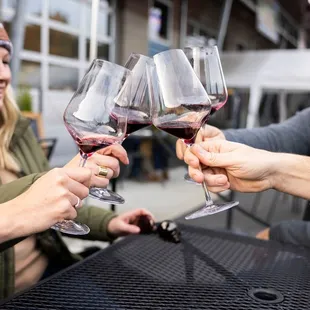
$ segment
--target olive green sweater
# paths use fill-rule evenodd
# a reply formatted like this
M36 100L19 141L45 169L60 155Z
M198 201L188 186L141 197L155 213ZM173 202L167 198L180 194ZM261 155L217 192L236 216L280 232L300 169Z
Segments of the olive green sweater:
M3 203L14 198L29 188L45 171L49 170L48 162L41 147L38 142L30 126L30 121L21 117L17 124L11 143L10 149L19 163L23 174L25 176L16 181L0 186L0 203ZM90 233L82 238L92 240L111 241L107 231L107 226L109 222L116 214L101 208L84 206L83 208L79 209L78 214L77 221L84 223L90 227ZM50 260L59 259L65 264L70 264L80 259L80 257L71 253L63 241L60 233L50 229L37 235L38 246L46 253ZM14 248L10 247L0 253L0 298L7 297L14 292L15 267ZM14 245L14 239L10 242Z

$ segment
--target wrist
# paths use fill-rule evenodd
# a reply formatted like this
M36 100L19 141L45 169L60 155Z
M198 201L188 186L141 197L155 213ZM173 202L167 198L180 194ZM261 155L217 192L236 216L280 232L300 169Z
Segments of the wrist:
M115 221L117 216L115 214L115 216L111 218L108 222L107 227L107 236L109 240L112 240L117 238L118 237L114 227Z
M285 155L287 154L280 153L268 152L269 154L269 163L270 161L268 172L268 179L270 183L270 187L271 189L275 189L277 190L280 186L281 183L284 176L285 163L284 163L286 160Z
M308 199L310 198L310 196L306 189L309 183L310 179L310 161L308 157L298 155L290 154L278 153L274 153L276 160L274 161L272 179L272 187L277 190Z
M0 243L16 238L17 236L16 232L20 232L20 227L18 227L18 224L21 223L14 213L15 205L15 199L8 202L2 204L1 207L3 211L1 211L0 224Z

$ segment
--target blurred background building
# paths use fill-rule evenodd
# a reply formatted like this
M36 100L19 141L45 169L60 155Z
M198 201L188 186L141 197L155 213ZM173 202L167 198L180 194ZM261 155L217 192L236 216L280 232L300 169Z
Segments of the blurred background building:
M16 90L27 89L31 95L31 111L42 113L46 137L57 137L57 145L51 160L53 165L62 164L76 152L76 147L63 125L61 115L73 92L76 88L90 62L90 50L91 38L92 6L97 3L97 21L94 45L96 57L123 64L132 51L149 55L171 48L181 48L187 45L218 45L222 51L238 51L276 49L290 49L307 48L309 44L308 28L309 6L306 0L295 1L283 0L132 0L1 0L1 17L14 42L14 29L21 21L23 32L16 35L22 35L23 43L13 56L19 59L16 81ZM230 117L232 109L228 107L217 115L217 119L224 120ZM244 101L240 126L245 126L247 98L243 97ZM248 95L239 93L240 97Z

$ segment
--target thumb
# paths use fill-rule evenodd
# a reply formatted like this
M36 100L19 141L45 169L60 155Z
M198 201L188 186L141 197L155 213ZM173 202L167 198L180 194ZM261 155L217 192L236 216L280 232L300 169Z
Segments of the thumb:
M205 166L214 167L220 167L224 168L230 165L232 161L232 153L229 151L222 153L214 152L210 152L200 145L194 144L191 148L191 152L199 159L200 163L204 164Z
M207 125L205 125L201 128L202 134L204 138L213 138L219 135L221 132L218 128L210 125L205 124Z

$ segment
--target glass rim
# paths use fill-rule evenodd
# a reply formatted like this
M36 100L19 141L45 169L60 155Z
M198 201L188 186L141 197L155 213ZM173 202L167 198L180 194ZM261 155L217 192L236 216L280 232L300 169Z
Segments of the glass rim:
M89 66L90 69L93 65L106 63L116 68L117 68L121 69L130 74L131 74L131 70L130 70L123 66L109 61L107 60L96 58L97 59L93 59Z
M169 49L158 53L153 56L153 58L158 57L156 56L167 54L173 52L181 51L183 54L184 52L182 49L178 48L176 49Z
M189 50L198 49L202 51L206 51L210 50L215 52L215 53L219 54L218 46L216 45L212 46L185 46L183 50L185 51L187 49Z

